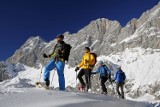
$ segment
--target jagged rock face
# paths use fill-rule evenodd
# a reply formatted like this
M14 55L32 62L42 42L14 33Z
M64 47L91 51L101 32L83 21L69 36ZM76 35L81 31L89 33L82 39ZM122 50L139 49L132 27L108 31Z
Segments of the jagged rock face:
M142 15L139 19L133 19L129 22L127 24L124 28L116 21L111 21L107 19L103 18L95 20L89 23L90 24L84 27L84 28L73 34L67 33L69 32L64 33L65 37L64 41L67 43L71 44L72 48L70 57L69 62L70 65L73 66L80 62L81 58L84 53L84 47L88 46L89 47L90 47L92 51L96 52L98 56L101 55L108 55L112 53L122 52L123 51L127 48L141 47L147 49L145 48L159 49L160 47L160 4L158 4L158 5L144 13ZM7 60L12 63L16 63L20 62L26 65L31 66L36 66L38 62L45 63L48 61L41 57L44 52L50 54L53 50L54 45L55 47L56 41L54 40L47 43L42 39L39 37L30 37L26 42L20 49L16 51L14 55Z
M121 26L117 21L110 21L107 19L101 18L103 19L98 19L95 21L93 21L87 26L82 29L77 33L72 35L67 33L66 35L65 33L66 38L65 40L66 42L71 44L73 48L72 49L69 62L70 65L73 66L75 65L75 62L80 62L81 58L84 53L84 51L83 51L86 46L90 47L92 51L97 53L97 55L105 55L113 52L112 46L111 45L115 44L117 40L119 34L122 27Z
M72 52L71 51L71 56L72 60L70 60L70 64L73 65L75 60L80 63L80 59L83 54L83 50L85 46L88 46L99 55L108 55L112 53L123 52L126 48L130 48L141 47L147 49L145 48L159 49L160 47L160 4L159 4L152 9L144 13L143 14L139 19L135 19L135 18L128 22L126 26L122 28L120 24L116 21L109 21L108 19L104 19L104 18L93 21L87 26L82 29L77 33L72 35L70 34L66 34L67 39L65 40L70 43L71 43L74 48Z
M7 65L6 66L5 62L0 62L0 81L1 83L4 79L5 80L9 78L9 76L6 69Z
M46 44L46 42L42 39L39 37L32 37L28 39L21 48L17 50L13 56L8 59L8 62L15 64L19 62L32 67L37 65L38 62L42 60L42 56L43 50Z
M159 41L160 41L160 10L160 4L159 4L152 9L146 12L144 12L140 18L131 23L128 23L125 28L128 27L134 28L128 31L132 32L127 34L130 34L124 38L121 36L118 38L122 38L119 42L121 46L119 47L120 49L120 51L122 51L127 48L141 47L147 49L145 48L159 49L160 47Z

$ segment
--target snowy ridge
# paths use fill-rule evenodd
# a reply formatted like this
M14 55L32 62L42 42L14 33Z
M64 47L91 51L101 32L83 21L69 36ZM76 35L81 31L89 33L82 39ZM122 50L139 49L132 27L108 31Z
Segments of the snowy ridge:
M159 24L158 20L160 13L160 6L158 3L158 5L154 7L154 8L143 13L141 17L137 20L136 24L140 23L138 27L135 31L134 34L130 35L122 40L120 43L120 44L124 42L127 42L134 41L134 39L139 37L143 35L148 37L153 36L159 37L159 26L156 26ZM125 26L127 27L131 26L129 25Z
M25 45L22 46L22 50L24 51L29 50L27 51L32 51L37 45L41 45L38 47L42 47L46 45L48 43L44 42L43 38L42 40L40 36L36 36L38 37L31 37L26 41Z
M154 17L158 15L160 11L160 8L156 9L153 13L150 14L149 19L150 20Z
M123 42L128 42L133 39L137 37L139 35L137 34L138 32L145 24L141 25L138 29L137 28L133 35L129 35L129 37L127 37L120 42L121 45ZM130 28L128 27L130 27L129 23L126 27ZM123 29L122 28L122 30L123 30Z
M133 35L131 35L120 42L121 45L123 42L129 42L133 40L138 37L140 37L138 36L144 33L147 33L151 30L156 28L153 28L155 27L149 28L149 30L145 28L145 24L147 23L142 24L136 31L135 31ZM147 35L148 35L149 34L147 34Z

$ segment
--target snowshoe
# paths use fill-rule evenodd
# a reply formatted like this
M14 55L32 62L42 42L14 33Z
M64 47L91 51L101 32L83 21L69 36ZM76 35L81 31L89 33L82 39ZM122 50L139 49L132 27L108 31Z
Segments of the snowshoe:
M101 94L106 95L107 95L107 92L101 92Z
M118 95L118 98L123 99L125 99L123 95L119 94L121 95Z
M51 88L48 86L45 85L47 84L40 82L36 82L35 85L36 87L41 88L46 88L44 89L49 90Z
M85 90L85 86L80 85L79 87L78 85L78 90L84 92Z

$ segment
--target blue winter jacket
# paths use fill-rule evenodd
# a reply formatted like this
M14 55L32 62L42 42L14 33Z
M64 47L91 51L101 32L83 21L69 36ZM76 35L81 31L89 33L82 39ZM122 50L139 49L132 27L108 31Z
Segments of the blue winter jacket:
M125 79L126 79L126 75L125 74L122 70L118 70L116 73L115 78L114 76L114 80L118 83L124 83Z
M108 76L109 74L110 76L111 72L106 65L104 65L100 67L94 72L91 73L94 74L100 73L100 76L102 76L106 77L105 70L108 72Z

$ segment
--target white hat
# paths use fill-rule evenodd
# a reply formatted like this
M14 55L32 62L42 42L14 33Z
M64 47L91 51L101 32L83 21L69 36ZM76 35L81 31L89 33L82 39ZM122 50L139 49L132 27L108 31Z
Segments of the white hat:
M99 61L99 64L103 65L103 61Z
M120 64L117 68L117 69L121 69L121 68Z

